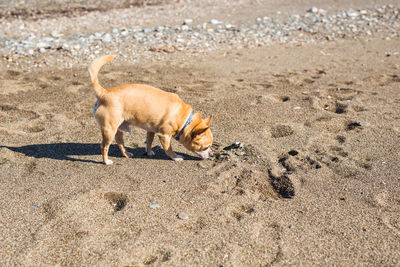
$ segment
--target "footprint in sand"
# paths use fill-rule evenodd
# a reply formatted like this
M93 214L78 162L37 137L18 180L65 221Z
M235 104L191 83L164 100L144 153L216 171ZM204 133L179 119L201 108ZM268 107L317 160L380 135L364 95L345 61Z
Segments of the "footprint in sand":
M381 215L382 222L390 229L396 234L400 236L400 216L396 209L393 207L397 207L396 206L393 202L397 202L395 201L397 200L391 201L387 192L383 191L374 195L373 198L376 205L383 208L383 215ZM399 202L398 198L397 201Z
M21 119L25 119L30 121L39 118L40 116L39 114L33 111L20 109L14 106L5 104L1 104L3 105L0 105L0 113L1 123L13 123L19 121L21 121Z
M284 256L282 249L282 237L281 239L282 231L282 227L277 224L254 223L248 229L252 229L246 239L239 243L229 243L228 245L230 253L229 257L226 261L229 266L271 266L280 262ZM256 242L259 240L265 240L265 242Z
M394 214L388 215L384 215L382 218L383 223L396 234L399 236L400 236L400 218L398 213Z
M270 131L273 138L278 138L290 136L294 134L294 131L292 127L288 125L278 124L273 126L272 126Z

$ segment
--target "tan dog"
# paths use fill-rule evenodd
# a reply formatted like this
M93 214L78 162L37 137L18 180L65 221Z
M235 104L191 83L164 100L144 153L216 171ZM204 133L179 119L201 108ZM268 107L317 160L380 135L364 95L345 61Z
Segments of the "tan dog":
M139 127L147 131L146 146L147 155L151 156L155 154L151 149L155 133L159 138L162 146L168 156L175 161L183 160L182 156L176 154L172 149L171 142L173 136L188 149L198 154L203 158L208 158L212 153L210 148L213 141L210 125L211 116L203 121L199 113L192 114L192 107L184 103L176 94L167 92L147 85L139 84L130 84L117 86L106 90L99 83L97 76L100 69L103 65L113 60L114 55L109 55L95 59L91 64L89 68L90 77L93 84L97 100L96 104L93 110L95 117L101 128L103 140L101 146L101 150L104 163L109 164L114 163L108 157L109 147L115 136L118 147L126 158L133 156L125 150L123 140L123 131L130 132L130 125Z

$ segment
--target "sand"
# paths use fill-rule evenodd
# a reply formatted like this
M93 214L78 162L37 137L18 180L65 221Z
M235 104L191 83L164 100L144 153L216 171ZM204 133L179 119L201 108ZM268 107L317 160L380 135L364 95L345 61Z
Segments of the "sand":
M337 265L399 266L400 258L400 73L399 39L346 39L299 46L284 45L228 51L221 49L202 55L188 57L178 53L169 55L165 61L140 60L134 64L121 63L117 59L101 71L99 77L105 87L129 82L146 83L177 94L204 116L213 115L212 128L216 157L211 160L201 160L175 141L172 148L186 158L182 163L169 160L155 138L155 158L144 156L145 131L138 129L124 136L127 150L135 155L130 159L123 158L115 144L110 149L111 166L102 165L99 144L102 135L90 111L95 103L86 68L90 61L82 58L82 64L70 69L60 69L55 66L45 67L30 71L1 69L0 77L0 264L32 266L47 265L120 266L236 266Z

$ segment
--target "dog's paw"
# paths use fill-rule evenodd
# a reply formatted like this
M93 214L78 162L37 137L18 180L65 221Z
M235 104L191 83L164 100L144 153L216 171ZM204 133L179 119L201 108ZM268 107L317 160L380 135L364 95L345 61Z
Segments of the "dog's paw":
M155 154L152 150L146 154L149 156L155 156Z
M105 163L106 165L110 165L113 164L113 161L108 159Z
M173 161L183 161L183 157L180 155L176 155L176 157L171 159L175 160Z

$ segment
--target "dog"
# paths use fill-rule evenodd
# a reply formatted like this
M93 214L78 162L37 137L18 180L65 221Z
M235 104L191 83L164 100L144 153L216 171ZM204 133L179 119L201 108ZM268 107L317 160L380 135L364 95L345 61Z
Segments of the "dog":
M105 89L99 84L98 73L102 66L113 60L116 55L107 55L95 59L88 68L91 80L97 100L94 108L92 111L101 129L102 136L101 151L104 164L108 165L113 163L108 157L109 146L115 137L118 146L124 157L128 158L133 155L125 150L123 138L123 132L130 132L130 126L135 126L143 129L147 131L146 143L146 152L149 157L155 155L151 149L154 136L157 135L165 152L172 160L177 161L183 160L182 156L177 154L172 150L171 141L173 137L189 150L197 154L204 159L212 156L211 146L213 142L213 136L210 129L211 116L203 120L199 113L192 113L192 107L182 101L177 94L164 91L160 89L144 84L127 84Z

